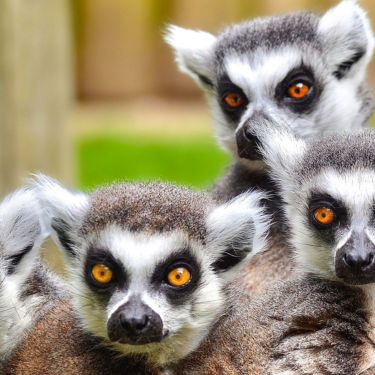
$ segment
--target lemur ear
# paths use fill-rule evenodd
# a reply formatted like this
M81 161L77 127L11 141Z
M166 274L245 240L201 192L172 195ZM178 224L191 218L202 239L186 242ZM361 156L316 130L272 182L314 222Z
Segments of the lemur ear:
M40 249L41 245L47 234L41 223L39 206L35 194L29 189L21 189L6 197L0 205L0 256L3 260L2 262L5 266L7 274L27 279L32 269L32 264L37 257L37 254Z
M171 46L174 51L177 64L181 71L189 75L204 89L211 89L213 86L213 75L212 62L213 49L217 38L208 32L185 29L171 24L166 30L164 38L167 43Z
M339 79L346 77L353 77L359 74L363 75L372 55L374 47L374 37L369 20L364 10L353 0L344 0L336 6L323 15L319 23L318 29L318 33L321 38L323 49L323 53L329 65L332 66L332 73Z
M63 187L56 181L46 176L38 175L33 183L42 210L44 223L50 233L55 241L64 251L70 257L74 257L78 255L78 247L80 243L77 231L88 207L88 196L83 193L78 193L72 192Z
M267 196L263 193L255 191L241 194L241 195L226 203L215 208L210 214L207 221L208 235L208 245L213 258L212 265L215 271L222 274L224 278L228 281L234 277L239 267L249 258L265 248L266 244L266 237L270 220L262 206L262 202Z

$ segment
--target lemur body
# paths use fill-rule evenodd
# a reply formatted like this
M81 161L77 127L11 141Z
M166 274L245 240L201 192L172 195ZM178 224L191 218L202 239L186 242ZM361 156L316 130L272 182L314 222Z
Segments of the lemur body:
M284 200L283 209L290 228L289 238L301 276L293 280L275 283L264 295L254 299L250 304L238 303L238 292L232 292L232 309L229 314L221 319L200 349L185 360L179 367L187 369L181 374L296 374L300 375L315 374L350 375L375 373L375 311L374 307L375 273L375 131L366 131L326 136L309 142L296 139L291 133L275 128L271 121L252 127L252 132L257 136L260 150L270 168L270 174L278 185Z
M299 138L309 138L335 130L353 129L360 128L367 120L372 112L373 106L365 78L365 72L373 51L374 39L368 20L363 10L353 1L343 1L320 17L311 13L299 13L283 16L258 19L229 27L216 37L206 32L189 30L173 26L167 31L166 40L174 49L177 62L181 70L191 76L204 90L208 97L212 110L216 137L221 145L234 156L235 160L227 174L212 190L213 197L220 201L225 201L250 188L263 188L274 196L269 208L275 216L269 243L269 250L258 257L254 257L245 269L247 289L252 295L257 292L262 293L276 280L294 276L290 249L285 243L284 219L280 215L280 200L274 185L270 180L267 169L256 150L256 139L248 132L254 124L270 117L277 124L287 123Z
M56 374L67 367L74 375L87 366L87 374L120 373L132 366L131 374L150 374L154 371L166 371L170 362L177 361L196 348L226 307L224 285L236 274L236 270L250 254L263 246L267 224L260 205L261 193L247 193L226 204L218 205L207 195L168 185L157 184L141 185L116 185L98 191L91 196L72 193L52 181L42 178L37 188L40 204L57 241L64 251L68 265L72 304L60 303L37 323L10 364L8 374L21 374L27 360L30 375L52 367L47 374ZM56 339L57 347L49 352L44 350ZM140 362L126 359L126 355L140 358ZM70 359L61 363L61 357ZM50 323L53 316L57 321ZM31 360L37 354L38 360ZM70 370L70 360L74 370ZM112 356L123 357L118 360Z

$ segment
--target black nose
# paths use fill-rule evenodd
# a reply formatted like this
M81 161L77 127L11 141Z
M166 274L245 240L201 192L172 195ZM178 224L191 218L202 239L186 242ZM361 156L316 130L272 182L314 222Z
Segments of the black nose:
M161 317L152 309L141 301L140 298L132 297L128 302L118 308L111 316L107 324L108 337L112 341L134 345L141 345L156 342L160 342L163 338L163 323Z
M238 154L240 158L245 158L251 160L260 160L262 157L258 147L260 142L257 136L251 133L250 126L247 124L245 124L237 131L236 136L237 146L238 150Z
M150 316L146 315L135 316L132 314L127 310L126 311L122 311L119 316L121 326L125 331L129 332L130 335L138 335L142 333L142 331L146 330L148 325L150 322Z
M344 253L343 256L343 260L347 265L350 268L355 272L359 272L363 271L374 262L374 254L372 253L363 254L353 253Z
M336 253L335 268L337 277L343 279L346 283L353 284L365 284L375 282L375 246L365 233L361 232L362 233L353 233L351 237L343 247Z

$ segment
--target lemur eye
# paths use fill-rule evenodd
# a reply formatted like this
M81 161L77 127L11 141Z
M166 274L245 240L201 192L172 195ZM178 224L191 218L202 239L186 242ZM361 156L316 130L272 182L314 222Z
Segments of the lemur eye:
M315 210L313 214L314 218L318 224L325 226L331 225L333 222L335 218L335 214L333 210L329 208L325 207L320 207L316 209Z
M103 264L95 264L92 268L91 274L92 274L93 279L97 282L101 284L108 284L113 278L113 273L111 269L110 268Z
M190 281L192 277L191 273L187 268L183 267L179 267L170 271L167 276L167 280L169 285L176 287L182 287L188 284Z
M233 92L228 94L224 97L224 101L230 108L234 108L232 109L238 108L244 104L245 100L243 96L239 93L238 93Z
M305 98L309 93L312 87L302 82L297 82L288 88L287 93L289 97L296 100L300 100Z

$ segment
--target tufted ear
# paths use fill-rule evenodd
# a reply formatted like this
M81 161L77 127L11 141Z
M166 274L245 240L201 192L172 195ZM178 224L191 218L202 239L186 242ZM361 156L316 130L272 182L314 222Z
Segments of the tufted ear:
M212 265L215 271L222 274L226 280L230 280L235 276L238 269L249 258L265 248L266 244L266 237L270 220L262 205L262 201L267 198L264 193L255 191L241 194L241 195L226 203L215 208L210 214L207 221L208 233L208 245L213 258Z
M36 259L43 241L48 236L40 220L40 211L35 194L29 189L24 188L19 190L8 196L0 203L0 255L2 266L7 274L12 276L21 278L20 282L26 280L32 270L32 265Z
M80 243L78 235L78 229L88 208L89 203L89 199L86 194L78 192L72 192L62 186L54 180L42 175L38 175L33 184L43 215L44 224L52 236L55 241L69 258L77 256Z
M164 40L171 46L174 51L177 64L181 71L189 75L203 88L210 90L213 86L213 70L211 60L212 60L214 47L217 38L208 32L191 30L171 25L166 30Z
M318 26L318 34L321 39L323 48L323 53L328 63L332 68L332 73L339 79L346 77L354 77L358 75L362 78L373 52L374 46L374 37L369 20L364 10L353 0L344 0L336 6L323 15Z

